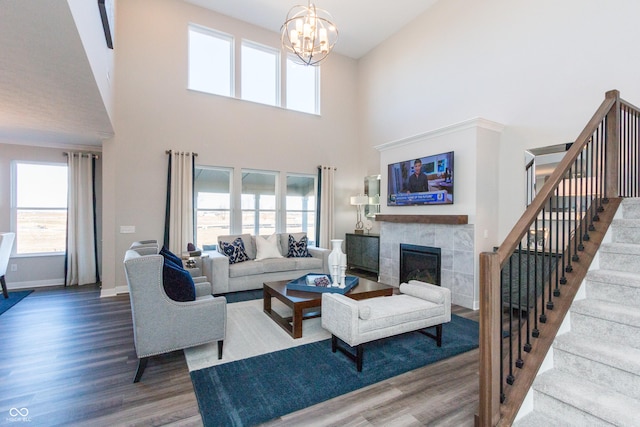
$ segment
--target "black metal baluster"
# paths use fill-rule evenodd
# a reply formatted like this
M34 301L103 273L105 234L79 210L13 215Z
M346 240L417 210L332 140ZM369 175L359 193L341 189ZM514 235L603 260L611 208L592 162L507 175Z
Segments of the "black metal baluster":
M577 177L578 171L578 160L577 157L574 161L574 178L571 183L573 188L572 190L573 208L573 236L574 250L573 255L570 259L574 262L579 262L578 248L578 244L580 232L579 230L578 211L578 197L577 199L578 187Z
M516 361L515 367L522 368L524 364L522 357L522 295L522 286L523 282L522 277L522 242L519 243L518 260L518 357ZM526 233L529 234L529 231Z
M513 335L514 331L513 324L514 324L513 317L513 312L514 308L513 301L513 253L509 259L509 282L508 280L509 288L509 373L506 379L507 384L512 385L515 380L513 373L514 362L513 361L513 344L514 340ZM518 336L520 331L518 329Z
M526 270L526 319L526 341L523 349L526 353L531 351L530 334L531 334L530 323L531 317L530 313L531 309L531 273L530 269L531 261L531 230L530 226L527 235ZM537 217L534 223L536 227L533 234L534 240L534 252L537 245Z

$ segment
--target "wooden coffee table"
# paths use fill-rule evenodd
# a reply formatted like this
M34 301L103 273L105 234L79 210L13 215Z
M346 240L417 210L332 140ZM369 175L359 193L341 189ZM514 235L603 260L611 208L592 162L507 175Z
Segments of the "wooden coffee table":
M264 312L294 338L298 338L302 337L302 321L310 318L319 317L321 314L320 310L322 298L322 293L309 292L293 290L288 290L286 286L289 280L266 282L263 287L263 304ZM393 287L363 278L359 278L359 283L347 293L345 295L353 299L358 300L382 296L391 296L394 291ZM276 298L290 308L291 308L293 313L291 317L283 317L272 309L272 298Z

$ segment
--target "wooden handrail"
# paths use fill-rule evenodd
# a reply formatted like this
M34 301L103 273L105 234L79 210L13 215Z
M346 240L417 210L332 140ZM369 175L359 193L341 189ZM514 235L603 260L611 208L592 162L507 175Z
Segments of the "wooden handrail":
M596 132L604 131L604 192L604 202L609 197L618 197L618 176L620 128L620 109L621 101L617 89L607 92L604 100L541 189L497 250L491 253L481 253L479 258L480 280L480 396L476 425L488 427L512 422L513 418L533 380L541 362L553 339L561 322L564 317L579 286L580 276L584 275L604 232L600 230L594 242L585 242L588 247L580 250L585 252L584 263L576 267L576 273L567 287L567 297L558 303L555 311L548 316L551 321L548 326L549 330L539 346L533 350L537 366L527 366L527 373L524 379L518 383L518 393L510 393L511 398L519 401L510 403L509 415L501 423L501 383L502 365L501 360L502 332L501 315L503 307L501 287L501 270L521 243L523 239L551 199L558 196L558 188L578 160ZM569 259L572 245L579 243L583 246L581 231L575 228L576 233L569 241ZM544 289L542 300L535 302L536 306L544 306ZM558 253L563 260L565 256L564 249ZM607 221L612 213L607 211ZM580 208L580 215L587 213ZM527 317L532 316L531 312L527 312Z
M602 121L619 99L619 91L613 90L606 93L605 99L584 129L576 139L576 141L567 152L552 174L547 180L532 202L514 226L512 230L507 236L497 251L500 262L500 266L503 266L507 259L512 254L527 231L530 225L538 215L578 156L591 136Z

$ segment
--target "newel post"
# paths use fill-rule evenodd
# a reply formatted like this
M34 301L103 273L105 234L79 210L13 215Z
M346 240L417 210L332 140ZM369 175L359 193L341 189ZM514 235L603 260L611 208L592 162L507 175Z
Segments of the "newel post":
M480 319L479 340L480 362L479 393L479 406L477 422L478 427L488 427L495 426L500 418L500 350L502 331L500 315L501 310L500 271L499 257L497 253L482 252L479 259L480 299Z
M620 96L618 90L611 90L606 93L606 98L614 98L615 102L607 114L606 119L606 150L605 154L606 158L605 171L605 198L619 197L619 163L620 141Z

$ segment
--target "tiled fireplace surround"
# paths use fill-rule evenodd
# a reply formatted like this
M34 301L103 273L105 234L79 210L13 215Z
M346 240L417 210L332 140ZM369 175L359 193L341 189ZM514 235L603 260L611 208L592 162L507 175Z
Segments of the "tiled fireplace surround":
M382 221L380 225L380 282L399 286L400 243L436 247L441 248L441 286L451 289L452 295L452 303L471 308L474 304L474 224L453 225L445 224L406 223L388 222Z

